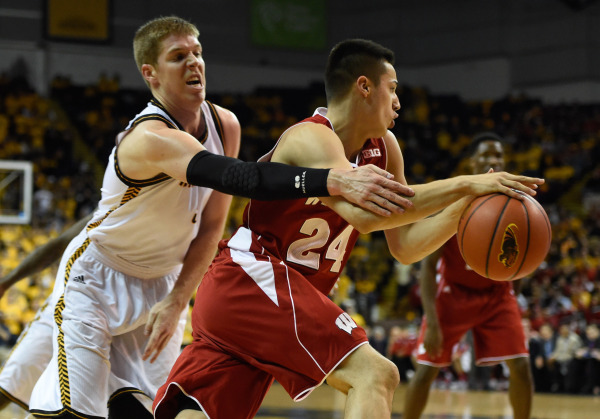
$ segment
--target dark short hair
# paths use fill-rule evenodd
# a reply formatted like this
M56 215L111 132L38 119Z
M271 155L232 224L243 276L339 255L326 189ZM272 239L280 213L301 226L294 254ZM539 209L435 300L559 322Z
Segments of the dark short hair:
M325 89L328 102L344 96L348 91L356 79L362 75L366 76L378 85L381 74L385 72L384 63L386 62L394 66L394 53L389 49L375 42L364 39L350 39L341 42L334 46L330 52L327 63L325 73Z
M496 141L501 143L504 148L506 141L500 136L494 132L488 131L486 132L482 132L475 135L471 141L465 152L464 156L468 158L472 157L476 152L480 144L485 141Z

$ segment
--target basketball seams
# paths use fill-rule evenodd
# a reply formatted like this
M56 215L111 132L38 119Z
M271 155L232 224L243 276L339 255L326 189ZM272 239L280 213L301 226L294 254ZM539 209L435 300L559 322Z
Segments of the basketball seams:
M550 222L545 211L539 202L533 198L527 195L526 196L530 202L532 202L542 217L544 219L547 230L548 236L548 244L549 242L548 248L550 247L550 243L552 238L552 234Z
M525 213L527 228L527 239L526 243L525 250L521 258L521 262L519 267L513 275L508 280L513 280L519 273L523 267L524 264L527 257L531 239L531 224L529 216L529 212L526 204L522 201L517 201L522 207Z
M463 233L461 237L460 238L460 248L461 254L465 255L464 254L464 238L469 222L474 215L477 210L487 202L491 199L498 195L497 194L493 194L487 198L483 201L472 211L467 219L464 224ZM469 205L465 211L467 213L470 209L471 203Z
M504 196L507 198L501 211L497 219L496 224L494 227L492 236L489 245L486 259L485 276L490 279L489 270L489 263L494 243L498 229L511 198L507 195L497 193L493 196Z

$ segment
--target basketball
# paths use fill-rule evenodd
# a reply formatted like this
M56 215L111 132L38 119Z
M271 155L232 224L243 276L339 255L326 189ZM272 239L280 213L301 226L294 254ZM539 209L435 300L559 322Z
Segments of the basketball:
M464 211L459 221L457 232L457 238L460 251L467 264L477 273L489 279L500 281L512 281L529 275L543 262L550 248L552 234L550 222L544 209L534 198L523 193L525 199L521 201L500 193L495 193L475 198Z

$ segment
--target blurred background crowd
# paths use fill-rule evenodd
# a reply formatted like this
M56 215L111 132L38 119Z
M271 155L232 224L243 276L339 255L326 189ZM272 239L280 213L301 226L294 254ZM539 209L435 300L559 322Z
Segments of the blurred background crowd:
M536 197L550 216L554 239L546 260L535 273L519 282L518 299L529 336L536 391L600 394L600 181L600 104L547 104L533 97L509 96L493 101L467 101L456 95L440 95L418 86L399 85L398 94L402 107L394 131L403 150L409 183L423 183L467 172L464 151L475 133L494 130L508 141L507 171L546 178L546 183ZM103 171L116 134L141 110L149 99L148 92L121 88L118 77L101 74L94 85L74 85L68 77L56 76L46 97L38 93L20 75L4 73L0 75L0 160L26 160L34 163L33 219L30 225L2 225L0 232L0 275L5 275L33 250L96 208ZM382 233L362 234L331 298L347 310L370 334L373 345L398 365L405 383L412 375L412 359L422 312L417 281L421 264L401 265L390 256ZM239 118L242 128L241 160L252 161L268 151L286 128L311 114L316 107L325 105L324 87L317 83L302 89L257 89L251 94L209 95L207 99L232 110ZM55 266L12 287L0 301L0 344L9 349L52 288ZM456 362L440 374L436 385L457 388L505 389L507 372L501 367L475 368L471 361L469 335L456 349ZM245 199L234 198L225 237L240 224ZM0 207L9 206L10 196L0 191Z

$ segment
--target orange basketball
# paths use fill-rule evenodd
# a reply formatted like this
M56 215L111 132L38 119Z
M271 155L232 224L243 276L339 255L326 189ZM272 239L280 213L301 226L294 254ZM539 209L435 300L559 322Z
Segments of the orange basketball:
M458 244L462 255L468 265L480 275L498 281L512 281L526 276L534 271L544 260L550 247L552 234L549 219L543 207L531 196L524 194L525 199L521 201L500 193L495 193L475 198L464 211L459 222L457 233Z

